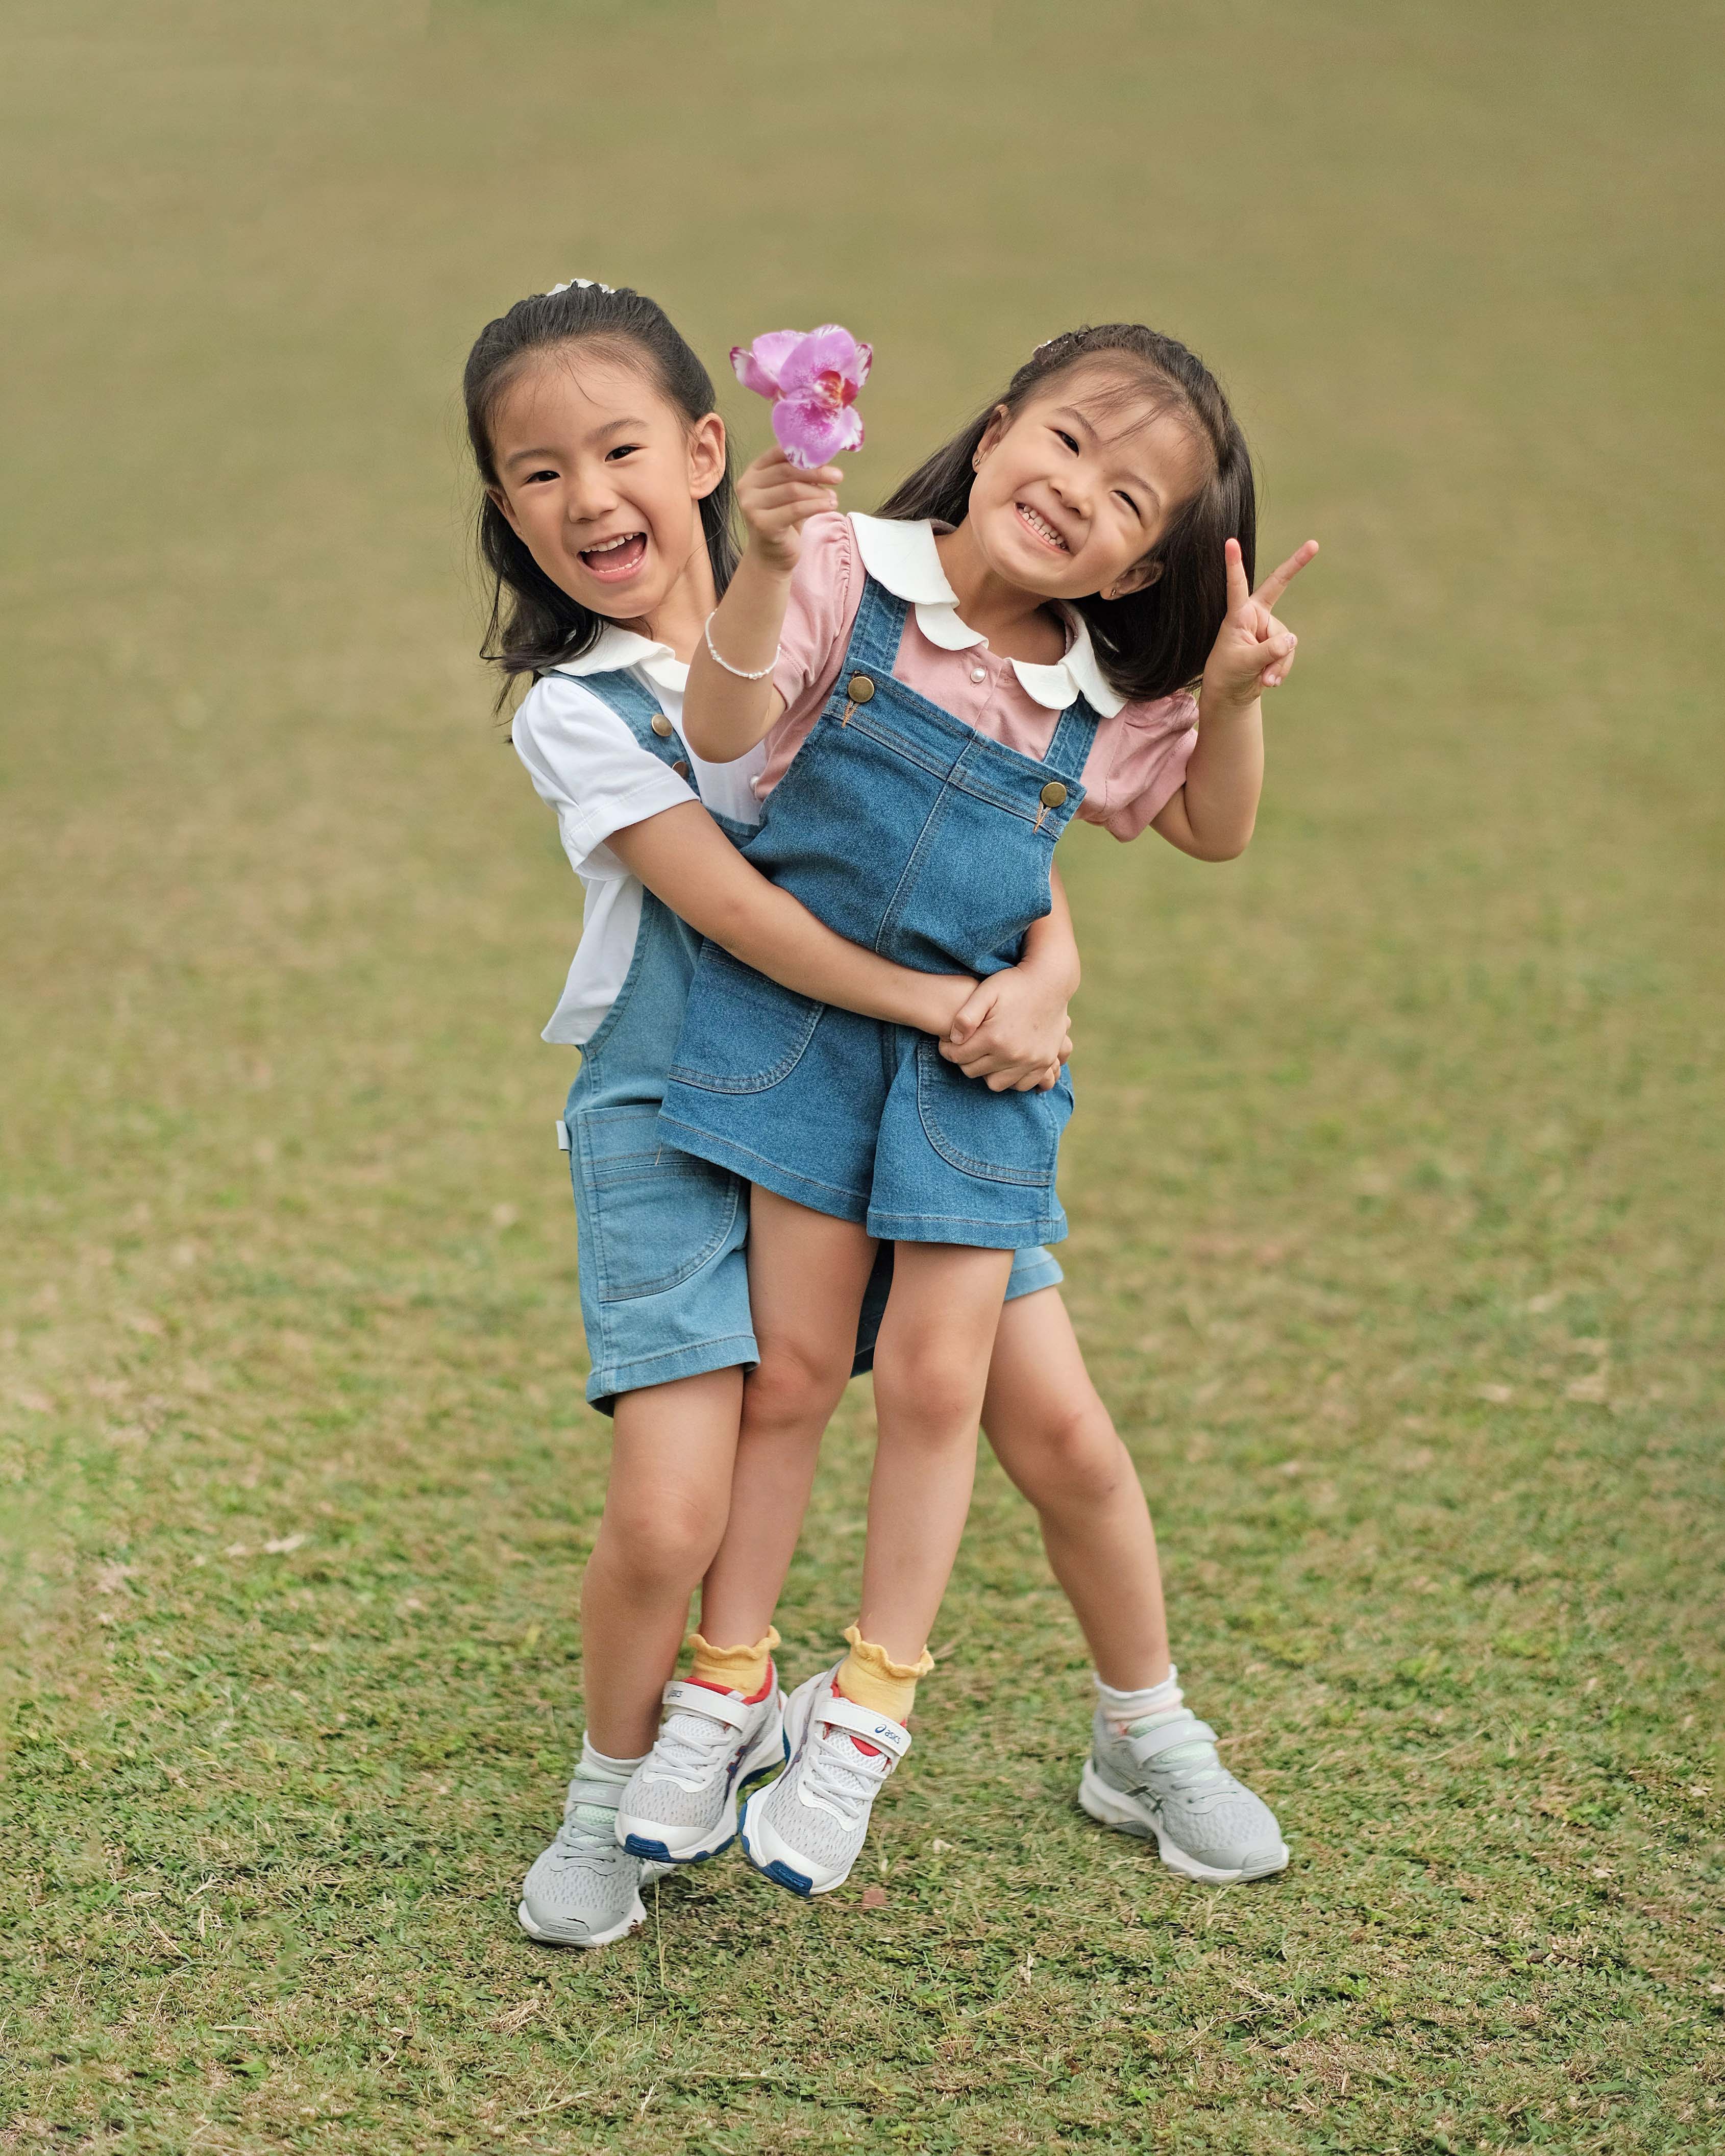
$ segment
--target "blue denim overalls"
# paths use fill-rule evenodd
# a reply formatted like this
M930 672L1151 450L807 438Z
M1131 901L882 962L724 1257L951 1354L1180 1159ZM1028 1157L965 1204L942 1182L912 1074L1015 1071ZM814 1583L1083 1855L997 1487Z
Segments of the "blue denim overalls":
M645 891L630 968L614 1004L585 1046L559 1134L568 1152L576 1203L581 1299L592 1368L586 1397L603 1412L611 1413L616 1394L758 1359L750 1314L744 1247L747 1224L747 1185L734 1174L670 1144L655 1127L702 939L651 893ZM583 683L627 724L642 747L687 778L687 753L654 696L630 672L620 670L583 677ZM867 1368L890 1281L890 1265L877 1267L860 1322L856 1368ZM1045 1251L1024 1250L1015 1265L1009 1296L1026 1294L1060 1279L1059 1267ZM715 818L737 844L756 835L751 827Z
M1021 1250L1065 1235L1055 1183L1059 1137L1072 1107L1066 1076L1050 1093L992 1092L942 1058L933 1038L830 1008L782 988L709 944L701 955L665 1093L662 1128L688 1151L816 1210L860 1223L880 1239ZM767 820L745 847L750 860L847 938L919 970L989 974L1017 962L1027 927L1050 910L1052 847L1079 803L1096 716L1081 696L1059 716L1045 760L1040 762L980 733L892 676L908 607L870 576L829 703L768 801Z

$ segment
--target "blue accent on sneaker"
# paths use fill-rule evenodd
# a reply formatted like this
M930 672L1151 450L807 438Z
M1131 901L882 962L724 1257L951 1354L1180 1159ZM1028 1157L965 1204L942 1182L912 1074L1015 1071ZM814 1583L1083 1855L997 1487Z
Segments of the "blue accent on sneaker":
M813 1881L809 1876L798 1872L778 1859L762 1866L753 1856L746 1831L740 1830L738 1838L746 1857L756 1869L802 1897L810 1897L813 1891Z
M624 1839L622 1845L628 1853L645 1859L665 1863L698 1863L710 1861L730 1847L737 1838L734 1835L711 1849L692 1859L672 1859L665 1843L631 1834Z

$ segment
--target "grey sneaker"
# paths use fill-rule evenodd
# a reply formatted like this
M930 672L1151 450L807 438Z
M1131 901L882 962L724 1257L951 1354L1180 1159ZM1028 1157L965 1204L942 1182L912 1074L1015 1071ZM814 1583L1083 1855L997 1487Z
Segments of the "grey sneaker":
M616 1838L633 1856L667 1863L694 1863L717 1855L737 1833L737 1794L746 1784L782 1766L786 1756L783 1719L784 1699L771 1673L764 1698L753 1702L701 1684L676 1680L665 1686L663 1697L669 1712L651 1752L624 1789L616 1816Z
M1186 1707L1134 1723L1124 1734L1115 1734L1100 1708L1095 1716L1092 1753L1083 1770L1078 1802L1093 1820L1126 1833L1157 1840L1163 1863L1189 1877L1219 1885L1269 1876L1286 1867L1291 1856L1273 1812L1221 1764L1215 1749L1216 1732Z
M569 1784L562 1825L552 1844L536 1861L526 1876L518 1911L519 1922L530 1937L544 1943L591 1948L611 1943L641 1926L646 1919L639 1888L664 1876L669 1866L643 1862L619 1846L614 1828L620 1785L578 1778Z
M908 1730L884 1715L860 1707L834 1691L837 1666L799 1686L785 1707L784 1723L789 1763L783 1776L748 1798L739 1827L744 1854L754 1867L802 1897L827 1892L843 1884L865 1844L873 1800L911 1743Z

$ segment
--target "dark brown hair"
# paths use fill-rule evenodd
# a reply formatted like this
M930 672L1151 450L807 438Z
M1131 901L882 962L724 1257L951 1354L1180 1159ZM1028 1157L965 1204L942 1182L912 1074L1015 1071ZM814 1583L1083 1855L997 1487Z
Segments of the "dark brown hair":
M588 341L640 366L691 426L716 408L714 385L706 368L656 301L630 289L576 283L561 291L524 298L481 331L465 363L464 395L469 437L480 478L486 488L499 485L490 431L500 403L534 354ZM515 677L538 675L591 649L607 619L578 603L543 572L494 501L483 495L478 509L476 541L480 561L491 578L490 614L480 653L506 676L497 699L501 706ZM737 565L734 482L727 449L726 467L718 485L699 506L716 588L722 594Z
M1161 565L1159 578L1142 590L1111 601L1097 594L1075 602L1091 631L1099 665L1112 687L1129 701L1153 701L1197 682L1227 612L1224 541L1239 541L1249 582L1255 572L1255 495L1250 452L1221 388L1199 359L1180 342L1139 324L1121 323L1079 328L1045 342L972 422L900 485L877 512L884 517L961 524L968 515L975 455L992 418L1003 406L1009 416L1070 370L1093 362L1161 408L1180 411L1209 454L1209 472L1196 493L1178 510L1145 558Z

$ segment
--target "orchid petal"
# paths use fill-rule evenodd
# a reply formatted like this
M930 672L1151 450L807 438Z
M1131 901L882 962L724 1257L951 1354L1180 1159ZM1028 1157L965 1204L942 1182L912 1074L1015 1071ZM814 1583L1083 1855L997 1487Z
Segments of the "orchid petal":
M783 366L792 352L804 341L803 332L790 330L764 333L755 339L751 347L733 347L730 355L735 373L744 387L769 398L779 393Z
M778 379L781 393L792 396L812 387L824 377L833 377L826 393L849 405L865 379L872 352L840 326L828 323L800 339L779 367Z
M773 405L772 414L773 430L789 463L806 470L818 469L834 454L859 448L864 439L863 421L852 406L836 406L827 398L819 394L781 397Z

